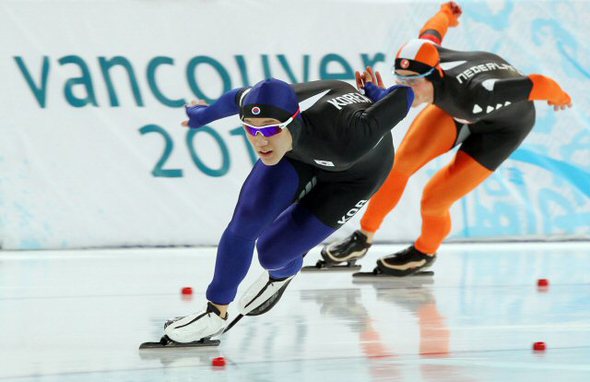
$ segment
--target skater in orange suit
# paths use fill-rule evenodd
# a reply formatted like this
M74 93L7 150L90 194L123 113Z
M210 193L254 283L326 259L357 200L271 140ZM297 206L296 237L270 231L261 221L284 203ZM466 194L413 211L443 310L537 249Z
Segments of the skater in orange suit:
M441 46L448 28L457 26L462 10L455 2L448 2L420 29L419 38L409 41L400 48L395 59L394 72L398 83L411 86L416 95L412 107L428 104L412 123L395 156L394 166L384 184L371 200L361 222L361 228L345 239L328 245L321 251L325 262L332 265L362 258L371 245L374 235L389 212L394 209L401 197L410 177L431 160L459 145L459 149L451 161L430 179L423 190L421 202L422 229L419 237L410 247L377 260L377 271L395 276L410 275L431 265L441 244L451 231L450 207L486 180L519 146L535 125L535 100L544 100L557 111L572 107L572 99L552 78L538 74L524 75L502 58L492 53L454 51ZM384 90L380 74L368 68L363 74L357 73L357 84L373 100L378 100Z

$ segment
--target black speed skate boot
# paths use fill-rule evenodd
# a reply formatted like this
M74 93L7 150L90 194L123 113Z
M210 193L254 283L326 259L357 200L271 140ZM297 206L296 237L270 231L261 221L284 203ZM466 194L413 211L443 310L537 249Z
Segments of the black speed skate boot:
M367 236L357 229L349 236L339 241L329 244L323 248L321 252L322 260L319 260L314 267L305 267L308 271L310 268L323 269L330 269L334 270L338 269L345 270L356 270L360 269L360 265L355 265L356 261L364 257L371 245L371 244L367 242ZM343 265L338 265L342 263L347 263Z
M423 272L424 269L430 267L436 259L436 254L428 255L418 250L413 245L394 254L377 259L377 267L375 271L388 275L400 277L411 275L425 274L432 275L432 272Z

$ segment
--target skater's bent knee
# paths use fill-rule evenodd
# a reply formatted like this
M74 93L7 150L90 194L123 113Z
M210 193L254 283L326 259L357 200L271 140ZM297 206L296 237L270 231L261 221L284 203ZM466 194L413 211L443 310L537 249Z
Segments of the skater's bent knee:
M449 210L455 201L450 198L444 196L439 193L433 192L430 190L425 190L421 200L421 213L428 215L440 215Z
M281 256L277 253L261 251L262 250L258 249L258 253L259 261L262 267L267 270L271 270L280 268L285 265L287 261L286 261L285 257Z
M298 254L290 253L285 247L281 248L274 244L272 240L263 237L258 240L257 245L256 244L260 264L264 269L271 270L281 269L289 264Z

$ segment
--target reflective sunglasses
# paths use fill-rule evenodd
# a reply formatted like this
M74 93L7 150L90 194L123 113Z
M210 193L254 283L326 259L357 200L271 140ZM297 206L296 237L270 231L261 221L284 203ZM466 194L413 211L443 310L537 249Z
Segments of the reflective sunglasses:
M295 119L300 112L299 108L288 120L279 124L268 125L264 126L257 126L251 125L243 121L242 123L247 132L252 136L257 136L255 135L260 134L265 137L271 137L278 134Z
M420 81L419 80L428 76L434 72L435 68L433 67L427 72L422 74L414 75L400 75L395 72L395 67L393 70L393 75L395 76L396 80L399 84L411 86L416 84Z

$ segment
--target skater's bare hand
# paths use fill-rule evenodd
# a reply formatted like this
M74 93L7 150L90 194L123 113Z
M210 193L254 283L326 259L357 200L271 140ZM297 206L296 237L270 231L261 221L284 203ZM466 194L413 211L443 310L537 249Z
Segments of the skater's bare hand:
M197 105L208 106L207 102L204 100L198 99L194 99L190 102L189 106L195 106Z
M553 106L554 111L558 111L573 107L573 103L571 98L568 93L564 92L563 91L561 95L559 98L547 101L548 105Z
M573 102L568 103L570 104L560 105L556 105L548 101L548 104L552 106L553 106L554 111L567 110L565 109L570 108L573 106Z
M380 72L375 72L372 67L368 66L362 74L358 71L355 72L356 83L359 90L364 89L367 83L372 82L380 88L385 88Z
M190 103L185 106L188 108L194 106L208 106L208 104L206 102L206 101L199 99L192 99ZM181 125L185 127L189 127L189 121L187 120L185 120L181 122Z

